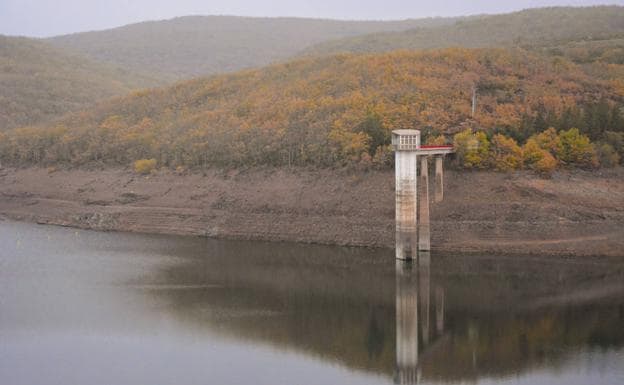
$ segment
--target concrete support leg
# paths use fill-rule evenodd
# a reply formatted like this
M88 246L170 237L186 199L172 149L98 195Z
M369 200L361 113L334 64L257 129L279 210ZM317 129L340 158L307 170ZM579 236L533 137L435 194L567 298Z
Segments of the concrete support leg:
M418 226L419 244L418 246L420 251L430 251L430 221L429 206L428 159L426 156L422 156L420 164L421 170L420 176L419 205L420 208L419 213Z
M442 201L444 193L443 178L443 156L436 156L435 159L435 202L438 203Z

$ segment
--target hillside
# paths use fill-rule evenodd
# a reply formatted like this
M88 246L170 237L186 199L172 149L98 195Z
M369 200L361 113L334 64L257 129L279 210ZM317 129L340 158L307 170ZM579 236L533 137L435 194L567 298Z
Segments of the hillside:
M615 61L624 61L624 55L621 40L617 41L612 40L624 38L624 6L600 6L582 8L560 7L531 9L508 14L495 15L459 20L451 25L373 34L335 40L321 43L304 51L304 55L334 54L340 52L382 52L400 49L426 49L450 47L501 47L548 48L555 49L561 47L571 50L570 54L580 54L579 50L572 50L571 42L577 42L587 48L604 48L604 41L613 43L609 47L617 50L610 53Z
M132 90L160 83L154 79L138 75L122 70L96 63L78 55L70 54L40 40L0 36L0 131L14 127L44 122L69 111L75 111L86 107L101 99L126 94Z
M327 40L385 31L398 31L412 28L446 25L457 20L452 18L433 18L429 19L381 22L373 21L344 21L292 18L256 18L225 16L189 16L168 20L143 22L109 30L80 33L52 38L47 41L63 48L69 48L99 61L111 63L133 71L157 74L168 79L180 79L239 70L246 68L257 67L290 57L308 46Z
M301 60L260 69L182 82L171 87L140 92L104 103L69 117L54 127L16 129L0 138L0 159L13 164L89 164L128 165L137 159L154 158L160 166L199 166L306 165L329 166L358 162L384 162L388 155L389 131L398 127L424 129L425 140L435 133L453 134L469 126L492 133L501 132L524 139L551 126L561 129L577 127L583 132L621 130L621 112L624 90L618 82L602 80L585 73L581 67L565 60L554 60L522 50L482 49L446 49L437 51L417 52L406 51L371 55L343 55ZM479 89L476 115L471 118L471 99L473 86ZM610 127L618 114L618 127Z

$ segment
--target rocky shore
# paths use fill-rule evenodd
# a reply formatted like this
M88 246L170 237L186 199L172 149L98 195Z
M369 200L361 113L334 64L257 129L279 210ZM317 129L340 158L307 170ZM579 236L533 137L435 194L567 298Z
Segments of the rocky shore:
M287 241L390 248L394 245L394 174L390 171L308 170L301 169L209 170L205 172L180 174L165 170L145 177L123 169L91 170L55 170L39 168L15 169L0 169L0 218L99 230L191 235L248 240ZM529 254L533 255L624 256L624 169L605 171L563 171L546 180L527 171L510 174L487 172L447 172L445 176L445 197L442 203L431 205L433 252L445 253L468 252Z

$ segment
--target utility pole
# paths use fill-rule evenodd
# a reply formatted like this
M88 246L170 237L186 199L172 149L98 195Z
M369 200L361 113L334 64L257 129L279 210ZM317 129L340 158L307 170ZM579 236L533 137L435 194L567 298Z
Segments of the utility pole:
M476 112L477 96L477 89L476 85L472 87L472 114L471 112L472 118L474 118Z

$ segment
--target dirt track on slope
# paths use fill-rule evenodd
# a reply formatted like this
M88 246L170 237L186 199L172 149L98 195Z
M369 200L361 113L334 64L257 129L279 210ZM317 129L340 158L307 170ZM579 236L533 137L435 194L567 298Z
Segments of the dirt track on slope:
M85 170L53 171L38 168L0 170L0 217L11 219L100 230L209 236L223 238L305 242L359 246L394 247L394 176L392 172L368 172L288 170L217 171L180 175L167 171L148 176L140 176L126 170ZM552 179L542 179L528 172L509 174L485 172L447 172L445 176L445 197L443 202L431 205L433 249L438 252L463 252L559 255L591 255L624 256L624 169L600 172L568 171L556 174Z

